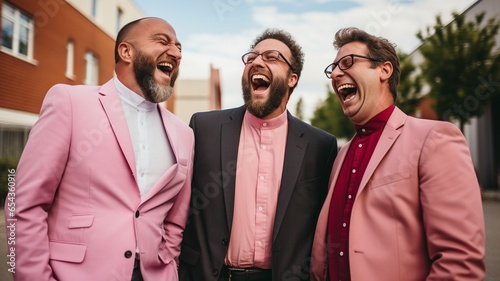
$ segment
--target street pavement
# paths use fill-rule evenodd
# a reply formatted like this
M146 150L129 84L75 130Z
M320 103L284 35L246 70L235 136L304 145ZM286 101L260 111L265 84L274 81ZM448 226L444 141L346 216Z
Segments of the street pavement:
M483 200L483 206L485 218L486 230L486 256L485 260L486 266L486 276L485 281L500 281L500 200ZM6 228L3 210L0 210L0 280L5 281L13 281L11 274L8 270L10 266L8 265L6 233Z

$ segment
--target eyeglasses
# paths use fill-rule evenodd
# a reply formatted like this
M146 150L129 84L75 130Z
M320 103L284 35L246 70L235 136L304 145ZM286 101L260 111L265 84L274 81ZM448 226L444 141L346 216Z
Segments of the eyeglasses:
M248 64L252 63L260 54L262 56L262 60L267 62L272 61L277 61L280 57L285 61L292 71L294 73L294 69L291 64L285 57L283 54L276 50L268 50L258 54L260 53L253 52L249 52L245 54L242 56L242 60L244 64Z
M382 60L366 56L353 54L349 54L341 58L336 62L334 62L329 65L325 68L324 72L327 77L327 78L332 79L331 74L335 68L336 67L338 66L340 70L346 70L350 68L354 63L354 57L356 57L368 59L377 62L381 62Z

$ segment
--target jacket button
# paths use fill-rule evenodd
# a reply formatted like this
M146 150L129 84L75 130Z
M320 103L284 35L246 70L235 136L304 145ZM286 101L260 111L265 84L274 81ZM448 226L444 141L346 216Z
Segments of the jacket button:
M223 246L227 246L228 244L228 240L226 239L222 239L222 244Z
M132 252L130 251L126 251L124 254L124 255L127 259L132 257Z
M219 275L219 271L216 269L215 268L212 272L212 274L215 278L216 277Z
M135 216L137 219L140 215L140 212L138 211L135 212Z

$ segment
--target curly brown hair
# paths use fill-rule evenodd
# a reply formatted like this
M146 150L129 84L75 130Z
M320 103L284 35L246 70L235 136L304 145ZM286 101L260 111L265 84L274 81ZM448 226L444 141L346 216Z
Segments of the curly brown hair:
M293 67L293 71L297 76L297 81L299 80L301 72L303 68L304 60L304 54L302 49L291 35L291 34L283 30L277 29L267 29L255 39L250 48L251 49L255 48L258 43L267 39L274 39L279 41L283 43L290 49L292 57L291 62L290 62ZM297 86L298 82L290 89L290 94L292 93L294 88Z

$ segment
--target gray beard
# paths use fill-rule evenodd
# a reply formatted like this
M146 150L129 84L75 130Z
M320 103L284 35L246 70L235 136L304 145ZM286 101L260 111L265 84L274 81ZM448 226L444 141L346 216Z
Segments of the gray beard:
M156 68L155 63L150 60L143 52L139 52L137 57L133 63L135 76L136 80L140 87L143 93L145 99L149 101L154 103L158 103L166 101L172 95L173 91L173 86L178 75L178 72L172 72L172 75L170 85L166 86L162 86L154 80L153 74Z
M165 101L169 99L173 92L173 87L169 85L170 86L163 86L159 84L155 81L153 77L150 77L147 82L148 84L147 90L143 90L144 95L146 100L147 100L154 103L160 103Z

